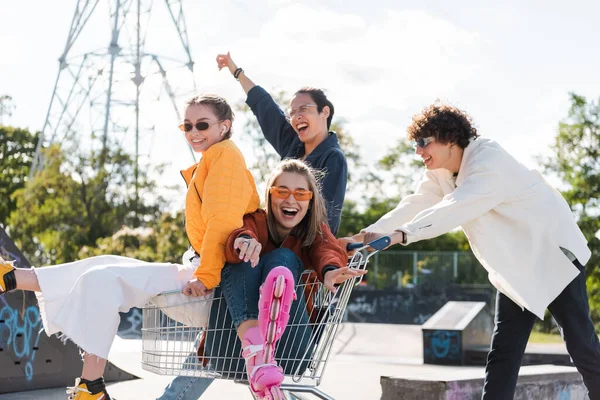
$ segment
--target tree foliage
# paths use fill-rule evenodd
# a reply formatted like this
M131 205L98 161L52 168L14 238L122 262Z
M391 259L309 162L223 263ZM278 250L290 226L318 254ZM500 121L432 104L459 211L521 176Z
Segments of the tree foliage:
M151 262L162 262L181 263L181 257L189 245L183 226L184 214L182 210L173 215L165 212L159 219L149 221L146 227L133 229L124 227L111 236L97 240L96 246L84 246L79 252L78 257L82 258L106 254L116 254Z
M586 266L588 277L588 289L594 321L600 321L600 241L598 237L600 232L600 98L596 101L589 101L584 97L571 92L570 97L570 107L567 118L560 122L558 133L552 146L552 155L544 160L543 164L546 170L557 174L560 179L570 187L562 193L576 214L580 228L588 240L588 244L592 251L592 257Z
M135 203L133 163L131 158L115 145L107 151L103 169L99 167L99 157L94 154L84 153L74 144L70 149L63 151L59 146L54 145L46 149L44 154L45 166L26 186L14 192L11 197L16 203L16 209L9 218L10 234L20 248L27 254L34 265L43 265L67 262L77 259L80 249L85 246L95 246L99 239L108 237L125 225L133 226L140 219L146 223L158 219L161 214L162 199L154 193L155 184L148 176L148 171L141 173L142 201L136 207Z
M32 133L27 130L0 125L0 200L0 226L6 226L7 219L16 206L16 202L11 196L15 191L24 187L29 174L39 135L36 133Z

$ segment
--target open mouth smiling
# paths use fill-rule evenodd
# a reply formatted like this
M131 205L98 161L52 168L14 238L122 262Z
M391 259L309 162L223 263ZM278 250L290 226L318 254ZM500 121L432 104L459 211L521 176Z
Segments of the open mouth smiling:
M308 129L308 124L306 123L300 123L296 125L297 132L301 133Z
M285 216L289 216L292 217L297 215L299 211L299 210L295 208L294 208L285 207L281 208L282 212Z

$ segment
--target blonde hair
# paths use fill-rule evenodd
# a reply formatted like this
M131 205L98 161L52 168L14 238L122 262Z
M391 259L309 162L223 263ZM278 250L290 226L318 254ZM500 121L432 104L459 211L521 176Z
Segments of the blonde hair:
M322 235L322 224L327 222L325 202L321 193L319 182L316 176L317 172L303 162L295 159L288 159L279 163L272 171L267 183L265 199L266 199L266 205L267 223L270 236L279 244L286 238L280 236L277 230L277 222L274 215L271 211L271 195L269 189L283 173L294 173L305 177L309 185L308 190L313 191L313 197L310 201L307 213L299 224L293 228L292 233L300 239L303 246L307 247L311 245L318 235Z

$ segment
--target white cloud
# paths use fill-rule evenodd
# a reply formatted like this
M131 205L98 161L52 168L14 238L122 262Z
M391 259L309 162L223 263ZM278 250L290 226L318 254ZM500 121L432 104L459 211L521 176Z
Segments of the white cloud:
M257 37L248 37L232 45L232 55L254 81L267 88L282 87L289 92L307 84L328 89L328 94L336 106L337 115L347 120L349 130L363 149L366 160L375 160L385 153L385 149L403 135L413 113L437 98L452 97L457 84L470 78L476 69L480 39L479 35L456 27L450 23L421 11L389 11L381 20L369 21L359 15L338 13L325 9L296 4L279 10L263 27Z

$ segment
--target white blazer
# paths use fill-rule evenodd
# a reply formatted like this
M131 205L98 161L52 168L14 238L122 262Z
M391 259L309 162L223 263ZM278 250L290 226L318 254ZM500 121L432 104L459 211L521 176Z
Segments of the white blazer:
M546 308L580 272L563 252L560 247L570 250L584 266L591 256L586 240L576 223L568 205L560 193L548 184L538 171L528 169L492 140L479 138L473 141L465 148L458 177L454 178L446 169L428 170L415 193L404 198L395 209L389 212L378 221L363 231L388 233L398 230L406 232L408 243L436 237L460 226L466 235L475 255L487 271L490 282L499 290L523 308L527 309L542 319Z

